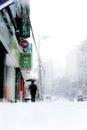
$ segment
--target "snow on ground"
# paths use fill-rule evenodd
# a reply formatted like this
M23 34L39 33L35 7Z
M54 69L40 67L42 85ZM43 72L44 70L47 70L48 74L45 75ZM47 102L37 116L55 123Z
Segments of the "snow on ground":
M29 102L27 103L23 103L17 102L19 103L0 103L0 130L84 130L82 129L87 130L87 102L37 102L33 103Z

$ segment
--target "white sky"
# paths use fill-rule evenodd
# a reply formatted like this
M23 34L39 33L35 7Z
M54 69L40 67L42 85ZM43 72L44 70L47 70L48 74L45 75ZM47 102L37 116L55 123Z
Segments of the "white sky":
M59 130L57 129L62 130L87 130L87 102L67 102L61 100L60 102L40 102L30 103L32 102L26 103L19 103L21 102L15 103L0 103L0 130Z
M64 63L64 61L66 54L78 44L80 44L80 42L84 40L84 39L87 35L87 0L30 0L30 15L33 28L36 39L39 36L47 35L51 37L50 38L48 41L48 47L46 46L44 46L43 51L45 51L49 50L48 53L49 51L48 55L49 55L54 59L58 59L59 62ZM47 54L47 53L42 52L44 53L43 54L46 58Z

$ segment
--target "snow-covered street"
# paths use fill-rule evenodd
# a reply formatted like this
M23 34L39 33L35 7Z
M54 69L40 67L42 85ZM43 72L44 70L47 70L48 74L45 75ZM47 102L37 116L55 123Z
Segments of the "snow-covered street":
M19 103L0 103L0 130L84 130L82 129L87 130L87 102L37 102L33 103L29 102L27 103L23 103L17 102Z

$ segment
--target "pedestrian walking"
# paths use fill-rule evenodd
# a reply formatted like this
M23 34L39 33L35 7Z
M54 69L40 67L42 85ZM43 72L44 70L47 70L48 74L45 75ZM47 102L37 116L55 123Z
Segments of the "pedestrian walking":
M31 83L28 89L29 89L29 91L31 95L31 102L35 102L35 100L37 88L36 83L35 85L34 81L31 81Z

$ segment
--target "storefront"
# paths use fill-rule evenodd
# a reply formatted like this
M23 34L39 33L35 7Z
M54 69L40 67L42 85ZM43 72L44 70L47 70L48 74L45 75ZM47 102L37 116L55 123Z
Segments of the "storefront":
M12 49L11 53L7 54L6 55L6 60L5 75L6 75L5 78L5 97L8 101L13 102L17 102L15 101L20 100L20 81L21 75L19 62L20 56L20 51L21 51L16 38L15 36L12 36Z
M16 35L17 33L16 31L18 30L17 26L15 24L15 18L17 13L15 12L17 11L15 7L17 6L17 4L15 0L15 4L12 5L7 8L3 9L0 13L0 62L1 60L0 65L0 99L4 99L3 98L11 102L15 102L16 100L20 100L21 96L23 99L24 95L24 80L22 74L20 70L20 65L19 61L20 57L20 54L23 53L23 52L20 47L18 41L19 40ZM28 14L26 19L23 18L22 22L25 26L26 21L27 21L26 28L27 29L25 32L25 28L24 30L20 30L21 34L20 32L21 35L23 31L23 35L19 37L24 38L30 37L30 27ZM27 14L29 12L27 8L26 6L26 11L28 11ZM25 37L24 33L27 32L27 34ZM22 2L21 4L23 4ZM24 20L25 22L23 22Z
M6 61L6 54L10 52L11 48L12 41L11 38L12 38L11 33L10 33L4 20L1 11L0 14L0 99L3 99L4 97L4 87L5 75Z
M7 51L6 50L1 42L0 43L0 98L1 100L4 96L4 72L5 60Z

